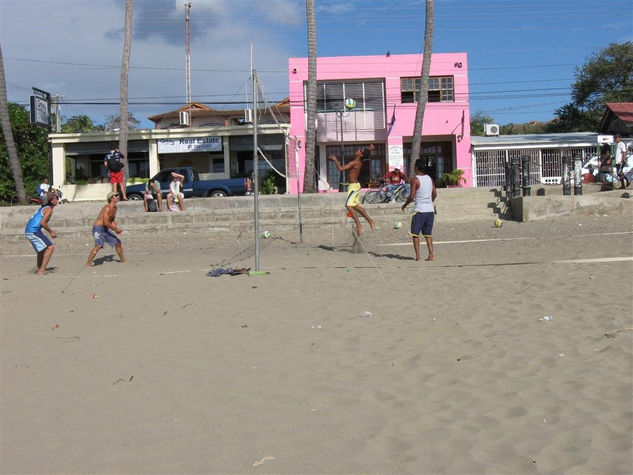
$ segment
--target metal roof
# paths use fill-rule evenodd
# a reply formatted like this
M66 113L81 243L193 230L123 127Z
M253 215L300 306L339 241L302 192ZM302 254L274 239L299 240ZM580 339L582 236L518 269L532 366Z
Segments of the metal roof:
M474 148L481 147L504 147L537 146L535 145L550 146L585 145L591 146L596 144L598 134L589 132L575 132L573 133L535 134L509 135L491 136L471 136L471 143Z

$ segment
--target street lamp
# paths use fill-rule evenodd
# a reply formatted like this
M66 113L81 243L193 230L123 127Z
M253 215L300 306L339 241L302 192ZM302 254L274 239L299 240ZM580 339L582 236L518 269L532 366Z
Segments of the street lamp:
M336 111L336 115L339 120L340 124L340 129L341 153L340 160L341 166L345 166L344 149L344 127L343 118L349 116L351 110L355 107L356 103L353 98L346 98L341 108ZM344 192L347 188L347 172L345 171L339 173L339 192Z

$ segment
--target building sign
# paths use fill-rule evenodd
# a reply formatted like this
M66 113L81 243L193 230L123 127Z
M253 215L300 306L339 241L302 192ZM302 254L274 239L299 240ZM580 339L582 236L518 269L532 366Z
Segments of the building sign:
M36 88L32 88L34 95L30 96L30 122L33 124L45 127L50 129L50 120L51 100L50 93Z
M204 152L222 152L222 137L187 137L189 138L169 139L158 139L157 143L158 153L181 153Z
M397 168L402 169L404 164L403 148L402 145L389 145L388 149L388 153L389 167L392 168Z

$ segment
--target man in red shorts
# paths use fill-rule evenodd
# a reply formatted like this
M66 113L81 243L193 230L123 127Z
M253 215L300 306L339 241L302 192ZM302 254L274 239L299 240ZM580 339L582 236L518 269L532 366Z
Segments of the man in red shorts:
M123 155L119 149L115 148L106 155L104 163L109 172L110 183L112 184L112 192L119 192L116 186L120 186L121 190L120 192L123 200L127 200L126 192L125 179L123 169L124 168Z

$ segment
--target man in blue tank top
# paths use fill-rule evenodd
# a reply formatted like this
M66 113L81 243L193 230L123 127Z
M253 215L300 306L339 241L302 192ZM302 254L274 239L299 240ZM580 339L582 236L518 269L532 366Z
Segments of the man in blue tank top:
M428 250L428 256L425 261L431 261L435 260L433 249L432 231L434 222L434 207L433 203L437 195L436 189L432 179L424 172L426 171L425 164L423 159L418 159L415 164L415 171L416 175L412 180L410 194L406 201L402 206L403 212L408 204L415 201L415 213L411 220L411 228L410 233L412 237L416 257L416 261L420 261L420 240L419 235L422 234L425 238Z
M43 234L42 228L46 230L52 238L56 238L56 234L50 227L48 223L52 215L54 206L58 204L58 198L55 193L49 191L42 195L42 205L32 216L27 223L25 229L25 236L31 243L37 254L37 268L36 273L43 276L46 272L46 267L52 256L54 250L54 246L50 240Z

